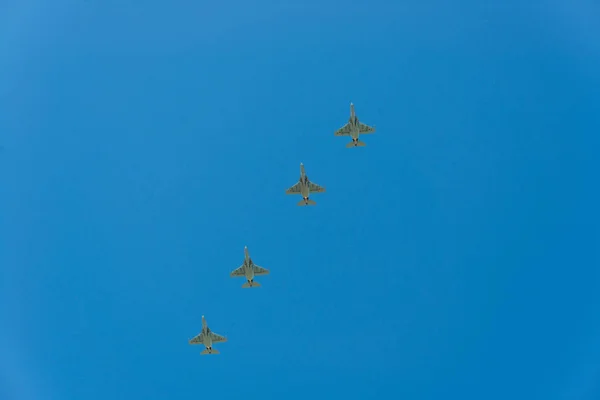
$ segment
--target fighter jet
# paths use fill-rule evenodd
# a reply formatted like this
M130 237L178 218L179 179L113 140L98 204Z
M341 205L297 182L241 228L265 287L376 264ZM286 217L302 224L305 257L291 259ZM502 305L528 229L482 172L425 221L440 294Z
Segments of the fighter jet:
M203 355L210 354L219 354L218 350L212 348L213 343L217 343L226 342L227 340L226 338L211 331L207 324L204 314L202 317L202 330L200 334L199 334L189 341L189 344L194 345L199 344L203 344L206 348L199 354Z
M242 285L242 288L257 287L261 285L254 281L254 276L267 275L270 271L257 265L253 262L249 254L247 247L245 247L244 250L245 254L245 258L243 264L238 268L234 270L230 273L230 277L238 277L245 276L247 282Z
M325 188L318 185L310 181L306 175L304 167L302 163L300 163L300 177L298 182L294 185L286 190L286 194L301 194L303 198L300 202L297 203L298 206L313 205L317 203L309 198L311 192L314 193L325 193Z
M352 141L345 146L348 148L360 146L361 147L366 146L366 144L359 140L359 134L371 134L375 132L375 128L360 122L358 118L355 114L354 106L353 103L350 103L350 117L348 122L334 133L335 136L351 136Z

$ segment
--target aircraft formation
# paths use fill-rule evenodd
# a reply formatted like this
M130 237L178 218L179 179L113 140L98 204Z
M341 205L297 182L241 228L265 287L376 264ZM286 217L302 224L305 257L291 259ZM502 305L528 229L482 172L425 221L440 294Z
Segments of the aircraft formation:
M360 134L371 134L375 132L375 127L370 126L360 122L356 115L353 103L350 103L350 116L348 122L334 133L335 137L348 136L353 140L346 145L347 148L358 147L363 147L367 145L359 140ZM286 190L284 194L295 195L299 194L303 198L296 204L300 206L316 205L316 202L310 198L311 193L323 193L326 191L325 187L319 185L309 180L305 170L304 164L300 163L300 176L298 182ZM250 288L262 286L253 279L257 276L269 275L270 271L260 266L255 264L249 254L248 248L244 247L245 256L242 265L237 268L230 273L230 277L244 277L246 281L241 288ZM199 354L203 355L210 354L219 354L219 351L214 348L212 344L226 342L227 338L214 332L209 328L204 315L202 315L202 331L190 340L188 344L195 345L202 344L206 348Z

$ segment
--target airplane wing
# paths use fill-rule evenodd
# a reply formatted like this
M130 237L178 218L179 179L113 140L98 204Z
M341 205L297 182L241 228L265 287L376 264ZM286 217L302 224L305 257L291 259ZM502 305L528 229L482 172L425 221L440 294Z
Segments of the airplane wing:
M375 132L375 128L365 124L359 122L359 133L362 134L370 134Z
M265 275L269 274L269 270L268 270L257 265L254 265L253 271L255 276Z
M228 340L223 336L219 335L213 332L210 333L212 342L215 343L225 342Z
M350 122L349 124L349 122L342 127L336 131L334 133L335 136L347 136L351 134Z
M325 192L325 188L316 184L312 182L309 182L309 188L310 192L315 193L323 193Z
M301 192L300 186L300 182L297 182L297 183L288 189L286 190L286 194L297 194Z
M193 344L191 345L198 344L202 344L203 342L204 336L203 338L203 333L200 333L189 341L189 344Z
M238 268L234 270L230 273L230 277L237 277L244 276L245 274L243 269L243 265Z

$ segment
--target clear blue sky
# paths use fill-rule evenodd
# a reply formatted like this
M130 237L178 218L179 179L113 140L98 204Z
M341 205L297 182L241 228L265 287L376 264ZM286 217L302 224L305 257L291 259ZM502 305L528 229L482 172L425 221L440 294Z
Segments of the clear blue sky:
M535 399L596 400L600 398L599 148L600 118L600 6L590 1L382 1L256 2L3 0L0 9L0 398L8 400L185 399L395 399L416 400ZM345 149L348 139L332 136L347 120L351 101L361 121L377 126L377 134L364 137L366 148ZM228 274L242 263L245 244L257 264L271 270L257 290L245 290ZM299 198L283 194L298 178L300 161L313 181L327 188L327 193L314 196L317 207L296 207ZM203 313L214 331L228 337L217 356L200 357L201 346L190 346L187 341L199 332Z

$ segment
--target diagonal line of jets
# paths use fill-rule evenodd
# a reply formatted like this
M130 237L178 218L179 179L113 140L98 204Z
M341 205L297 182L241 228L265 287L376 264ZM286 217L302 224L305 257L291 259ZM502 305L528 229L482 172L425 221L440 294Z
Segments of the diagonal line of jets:
M370 126L360 122L356 115L353 103L350 103L350 116L348 122L343 126L334 132L334 136L348 136L353 140L346 145L347 148L356 147L363 147L367 145L358 139L361 134L371 134L375 132L375 127ZM310 193L324 193L327 189L309 180L305 170L304 165L300 162L300 177L297 183L286 190L285 194L300 194L303 198L296 204L299 206L316 205L316 202L310 198ZM244 277L246 281L241 288L249 288L262 286L254 280L254 276L260 276L270 274L269 270L255 264L249 254L247 247L244 248L245 257L242 265L230 273L230 277ZM202 319L202 331L188 342L192 345L202 344L206 348L199 354L203 355L210 354L219 354L219 351L212 347L214 343L226 342L227 338L214 332L209 327L203 314Z

